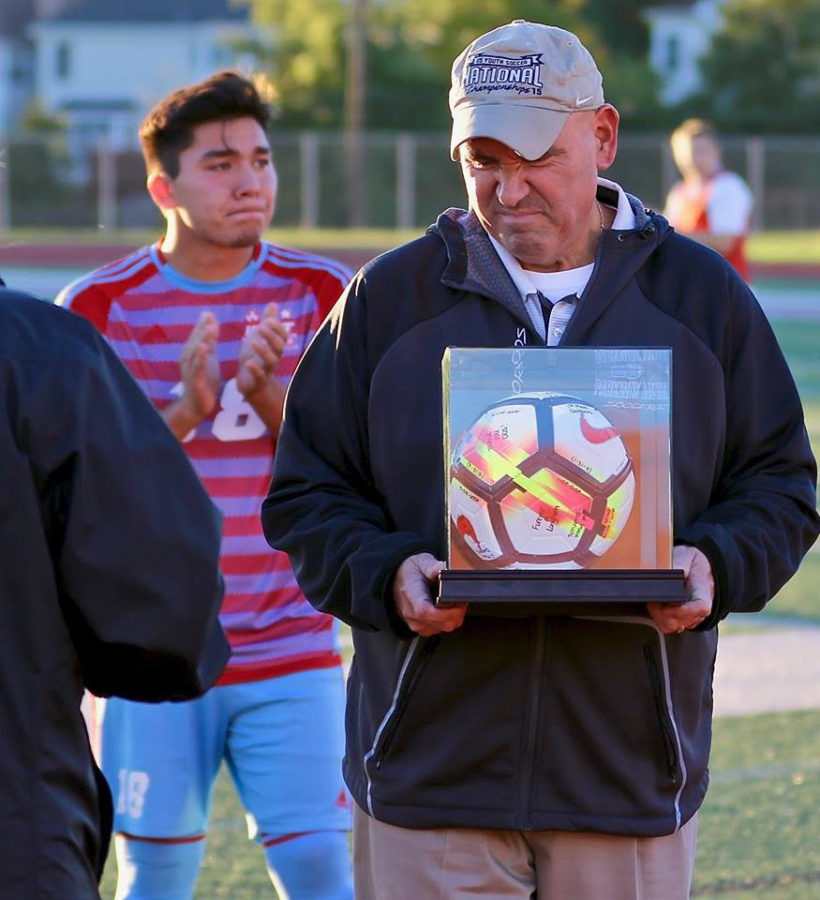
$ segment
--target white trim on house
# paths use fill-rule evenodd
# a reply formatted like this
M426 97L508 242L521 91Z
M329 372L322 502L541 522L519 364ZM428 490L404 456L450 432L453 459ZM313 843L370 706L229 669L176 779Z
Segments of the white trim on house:
M712 38L722 22L721 10L722 0L697 0L693 3L681 3L676 5L652 7L645 10L644 15L650 30L649 62L662 80L661 99L667 105L678 103L695 92L701 85L699 60L709 48Z

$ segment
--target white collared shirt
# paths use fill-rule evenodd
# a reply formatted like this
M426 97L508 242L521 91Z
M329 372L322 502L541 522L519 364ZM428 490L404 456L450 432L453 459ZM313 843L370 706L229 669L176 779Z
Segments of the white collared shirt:
M520 294L536 331L546 342L548 346L557 346L575 310L576 305L592 274L594 263L571 269L554 272L538 272L523 268L516 258L492 236L488 235L501 260ZM613 230L627 230L635 227L635 215L622 188L614 182L598 177L598 184L617 192L618 202L615 218L611 226ZM543 309L538 298L539 293L553 304L547 324L544 319Z

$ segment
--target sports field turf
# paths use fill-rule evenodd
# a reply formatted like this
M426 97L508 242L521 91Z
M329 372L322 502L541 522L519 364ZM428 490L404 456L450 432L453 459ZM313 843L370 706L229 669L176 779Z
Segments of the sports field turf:
M712 785L700 817L699 846L693 897L735 900L818 900L820 893L820 710L716 720L712 761ZM199 900L255 900L274 895L265 875L262 850L247 839L242 814L224 767L216 786L210 836L195 898ZM103 897L113 898L113 866L110 862L103 883Z

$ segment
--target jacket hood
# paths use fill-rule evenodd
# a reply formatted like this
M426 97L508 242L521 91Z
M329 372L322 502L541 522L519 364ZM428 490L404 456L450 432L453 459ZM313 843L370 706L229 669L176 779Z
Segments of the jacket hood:
M581 302L567 329L564 343L575 343L673 231L664 217L647 208L637 197L626 194L636 220L635 228L627 230L605 229L599 242L593 273L581 298ZM474 212L458 208L450 208L443 212L428 230L428 234L437 235L446 247L447 262L442 278L443 283L460 290L468 290L491 298L503 304L527 327L531 326L530 319L517 288L495 250L486 232ZM598 195L603 202L612 203L613 193L610 188L599 184ZM597 284L606 284L606 291L596 291Z

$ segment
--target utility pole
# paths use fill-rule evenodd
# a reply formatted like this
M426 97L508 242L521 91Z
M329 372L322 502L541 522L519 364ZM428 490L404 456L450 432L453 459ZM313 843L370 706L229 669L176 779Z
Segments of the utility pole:
M348 52L344 118L345 148L348 208L348 222L351 227L364 227L367 221L366 186L366 164L364 135L365 117L366 64L367 24L369 0L350 0L351 18L348 29Z

